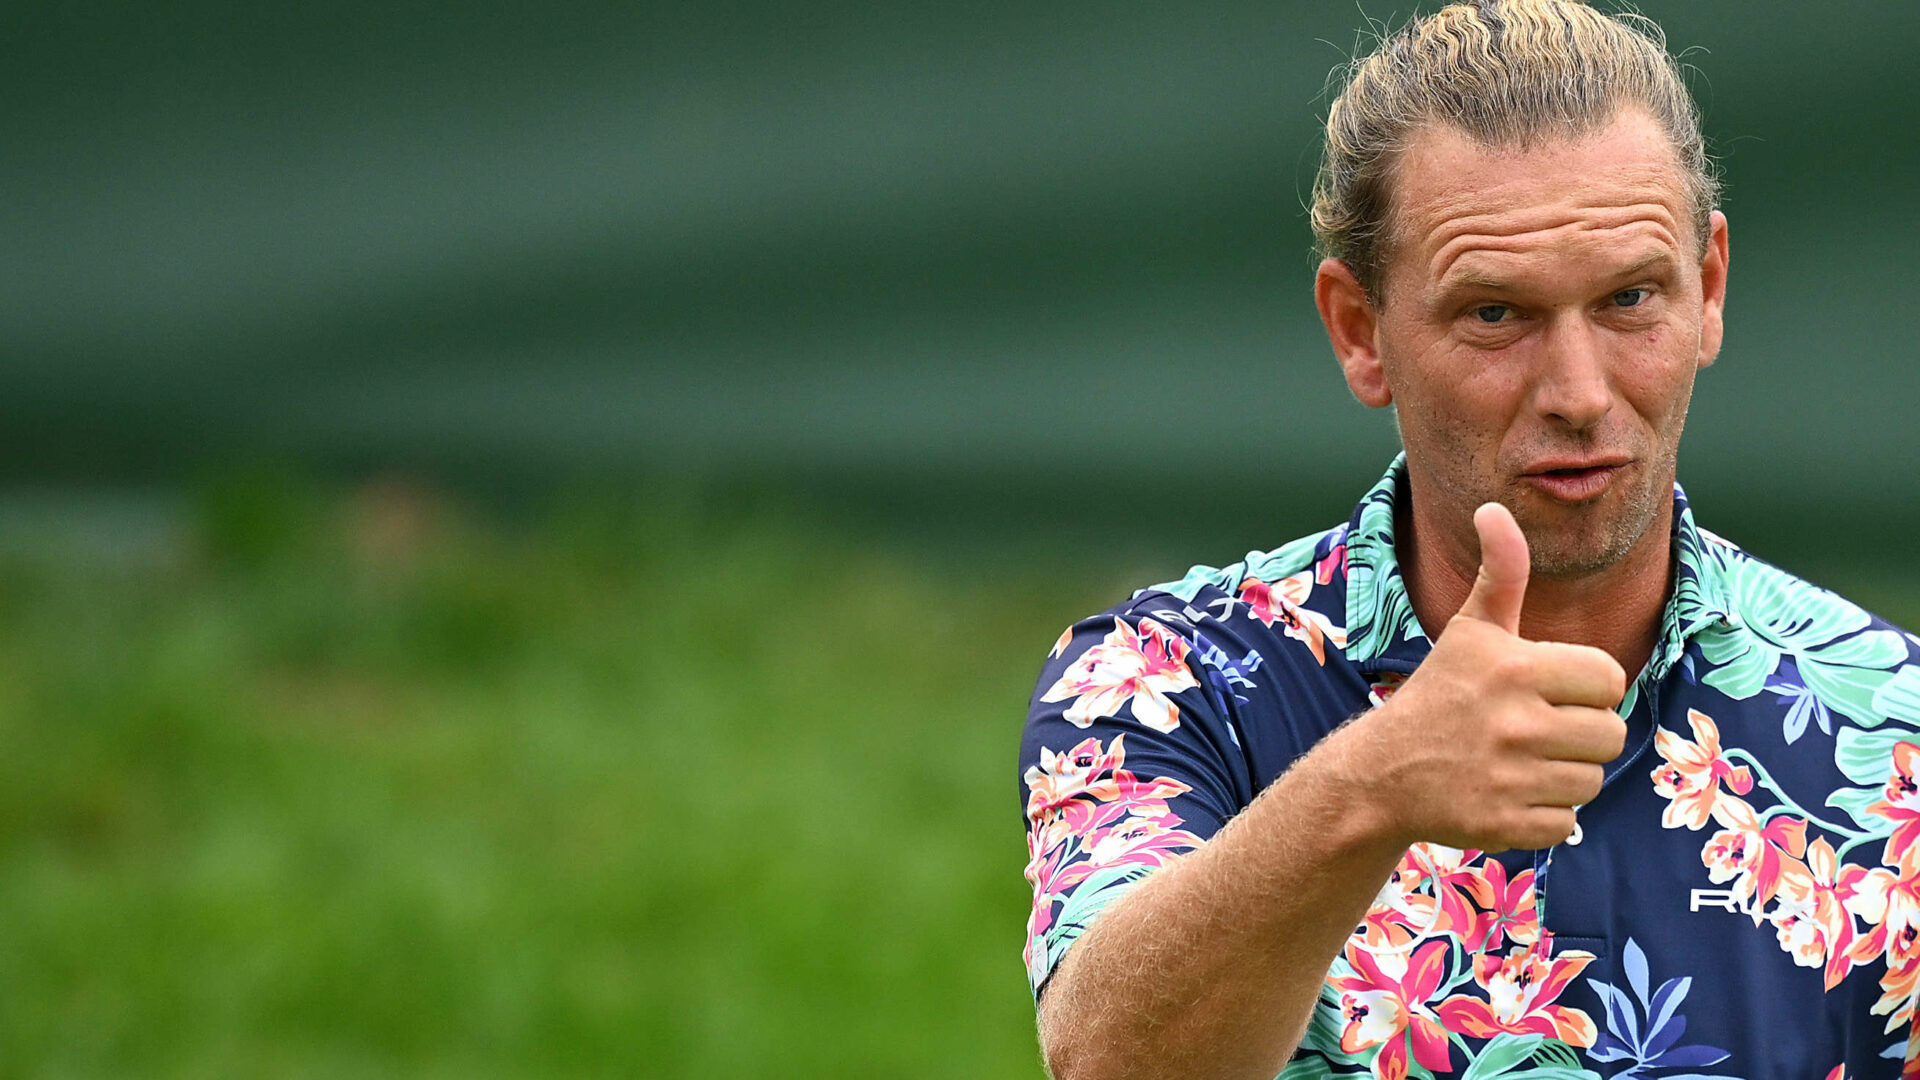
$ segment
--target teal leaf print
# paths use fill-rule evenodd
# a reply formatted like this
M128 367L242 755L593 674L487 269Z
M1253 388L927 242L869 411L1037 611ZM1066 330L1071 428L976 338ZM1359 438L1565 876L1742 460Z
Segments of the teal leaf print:
M1864 787L1860 788L1841 788L1830 794L1826 800L1826 805L1846 811L1856 823L1869 832L1884 831L1888 823L1886 819L1878 815L1866 813L1866 807L1881 800L1884 794L1881 787Z
M1395 485L1402 475L1405 457L1397 459L1390 473L1362 500L1356 524L1347 537L1348 656L1361 660L1379 655L1399 640L1420 634L1393 546Z
M1920 745L1920 734L1904 729L1865 730L1854 728L1842 728L1836 737L1835 761L1840 771L1856 784L1877 788L1885 783L1892 770L1892 751L1895 744L1905 741Z
M1316 1056L1307 1056L1294 1059L1283 1071L1277 1080L1326 1080L1334 1075L1331 1065L1326 1059Z
M1341 1046L1340 1001L1338 990L1323 983L1320 994L1320 1005L1314 1009L1310 1022L1300 1044L1300 1049L1317 1051L1343 1061L1352 1058ZM1291 1067L1282 1075L1288 1080L1294 1080ZM1330 976L1344 965L1341 961L1336 961Z
M1529 1059L1545 1040L1544 1035L1501 1033L1490 1040L1461 1075L1461 1080L1483 1080L1506 1073Z
M1909 664L1902 667L1875 691L1871 704L1873 712L1886 718L1920 726L1920 666Z
M1722 578L1731 609L1743 613L1744 626L1721 627L1700 636L1701 653L1710 666L1701 681L1735 699L1748 699L1760 691L1786 654L1794 656L1801 681L1832 709L1870 727L1881 723L1885 715L1874 709L1874 697L1909 653L1900 635L1892 630L1870 629L1871 617L1855 604L1733 550L1718 550L1714 555L1722 564Z

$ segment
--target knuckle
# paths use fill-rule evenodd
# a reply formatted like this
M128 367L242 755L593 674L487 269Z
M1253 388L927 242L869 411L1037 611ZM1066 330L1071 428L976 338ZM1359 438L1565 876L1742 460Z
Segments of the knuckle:
M1555 810L1550 812L1544 812L1529 821L1524 846L1537 849L1551 847L1565 841L1573 833L1575 818L1571 810Z
M1524 803L1528 790L1532 786L1529 771L1511 767L1503 767L1491 771L1486 787L1486 794L1495 806L1508 806Z
M1601 792L1605 775L1604 768L1599 765L1587 765L1580 768L1577 782L1574 792L1579 803L1591 802Z
M1525 718L1511 711L1503 711L1490 718L1487 728L1489 738L1495 748L1502 751L1510 752L1522 746L1527 740L1529 733Z
M1611 757L1617 757L1624 752L1628 730L1626 721L1615 713L1609 711L1605 746L1611 749Z
M1492 658L1487 667L1489 675L1495 680L1503 684L1516 684L1530 682L1533 676L1533 659L1522 650L1503 650Z

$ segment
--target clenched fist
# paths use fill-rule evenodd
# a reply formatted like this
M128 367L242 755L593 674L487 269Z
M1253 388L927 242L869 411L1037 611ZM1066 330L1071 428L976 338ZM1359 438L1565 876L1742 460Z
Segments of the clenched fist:
M1564 841L1575 829L1574 807L1589 801L1600 792L1604 765L1622 753L1626 724L1613 710L1624 697L1626 674L1609 653L1586 646L1524 640L1517 634L1530 568L1528 544L1507 508L1491 502L1478 508L1474 520L1481 546L1481 566L1472 591L1415 674L1384 704L1339 732L1350 761L1365 762L1380 819L1399 842L1425 841L1486 851L1546 847Z

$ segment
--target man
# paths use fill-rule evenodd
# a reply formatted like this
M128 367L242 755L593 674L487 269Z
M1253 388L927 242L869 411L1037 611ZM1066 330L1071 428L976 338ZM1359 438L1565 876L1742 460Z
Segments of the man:
M1331 113L1313 220L1325 251L1314 296L1350 389L1364 405L1395 408L1405 452L1346 524L1220 570L1197 568L1063 634L1041 674L1021 753L1035 900L1027 952L1047 1058L1056 1077L1472 1076L1561 1080L1602 1075L1814 1080L1920 1074L1908 1037L1920 975L1920 641L1702 531L1673 480L1694 374L1719 352L1729 244L1693 107L1657 33L1565 0L1481 0L1412 22L1359 64Z

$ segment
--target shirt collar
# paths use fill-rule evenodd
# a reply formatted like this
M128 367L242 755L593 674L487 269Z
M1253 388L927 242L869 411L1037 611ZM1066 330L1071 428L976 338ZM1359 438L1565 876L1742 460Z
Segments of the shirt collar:
M1347 659L1364 670L1411 672L1432 646L1412 610L1394 547L1395 504L1406 480L1405 453L1398 455L1380 481L1361 499L1345 529ZM1662 611L1660 637L1643 677L1659 680L1681 659L1688 641L1708 626L1733 623L1720 561L1707 550L1708 543L1723 543L1697 526L1683 490L1675 484L1672 534L1676 568L1674 589Z

